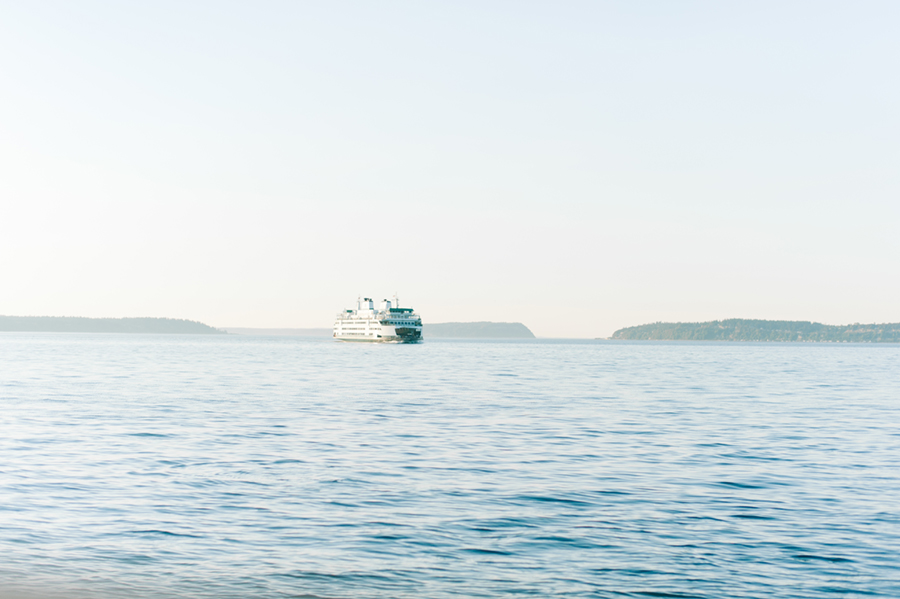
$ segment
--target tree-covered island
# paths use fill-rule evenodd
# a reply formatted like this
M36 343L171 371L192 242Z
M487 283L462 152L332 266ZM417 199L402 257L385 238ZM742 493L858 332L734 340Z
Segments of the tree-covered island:
M146 317L128 318L101 318L38 316L0 316L0 332L59 332L157 334L224 334L226 332L196 321L180 319Z
M613 333L611 339L624 340L670 340L804 342L834 342L895 343L900 342L900 323L876 324L828 325L805 321L781 321L742 319L723 320L697 323L666 323L660 322L624 328Z

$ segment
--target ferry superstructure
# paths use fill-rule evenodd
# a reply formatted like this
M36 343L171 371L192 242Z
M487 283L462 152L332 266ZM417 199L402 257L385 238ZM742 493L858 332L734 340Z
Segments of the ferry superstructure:
M347 341L394 343L416 343L422 340L422 327L421 318L410 308L399 308L396 296L391 300L384 299L377 310L371 298L358 298L356 309L348 309L338 314L334 325L333 336L336 340Z

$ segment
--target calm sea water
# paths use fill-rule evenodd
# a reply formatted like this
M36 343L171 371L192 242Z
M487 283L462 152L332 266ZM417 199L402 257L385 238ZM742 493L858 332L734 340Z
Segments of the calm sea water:
M900 346L862 345L432 341L416 346L370 346L300 338L30 334L0 334L0 596L113 598L462 597L900 597Z

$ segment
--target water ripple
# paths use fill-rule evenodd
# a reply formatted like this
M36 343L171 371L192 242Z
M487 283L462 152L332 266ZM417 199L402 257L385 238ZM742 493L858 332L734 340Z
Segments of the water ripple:
M900 432L900 347L863 345L429 342L419 346L362 346L307 339L234 337L1 334L0 356L0 597L132 598L573 597L811 598L900 595Z

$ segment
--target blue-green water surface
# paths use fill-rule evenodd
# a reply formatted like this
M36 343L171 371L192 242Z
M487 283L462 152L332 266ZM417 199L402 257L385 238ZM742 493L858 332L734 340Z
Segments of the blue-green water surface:
M900 345L870 345L427 341L420 345L360 345L310 338L40 334L0 334L0 597L256 598L643 597L760 598L900 597Z

